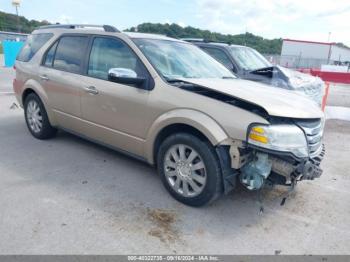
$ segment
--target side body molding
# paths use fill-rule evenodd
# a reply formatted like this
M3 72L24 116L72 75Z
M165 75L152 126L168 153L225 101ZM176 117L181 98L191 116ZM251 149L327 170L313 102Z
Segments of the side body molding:
M158 135L162 130L168 126L175 124L184 124L193 127L199 131L208 138L208 139L214 146L219 144L225 140L229 137L224 130L214 119L202 112L190 109L176 109L167 112L163 114L156 119L148 130L144 149L145 153L144 154L147 160L150 164L154 164L154 146L156 139Z

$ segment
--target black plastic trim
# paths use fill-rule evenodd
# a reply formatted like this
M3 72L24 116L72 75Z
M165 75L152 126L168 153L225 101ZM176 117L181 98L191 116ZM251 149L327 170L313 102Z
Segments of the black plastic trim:
M100 25L82 24L56 24L52 25L47 25L38 27L37 30L50 29L78 29L87 27L98 28L103 28L105 32L111 32L120 33L120 31L116 28L114 26L108 25Z
M229 146L223 145L216 147L216 151L218 156L221 168L222 182L222 189L225 195L226 195L233 190L236 186L237 181L237 177L239 173L239 171L231 167L231 159L229 151Z

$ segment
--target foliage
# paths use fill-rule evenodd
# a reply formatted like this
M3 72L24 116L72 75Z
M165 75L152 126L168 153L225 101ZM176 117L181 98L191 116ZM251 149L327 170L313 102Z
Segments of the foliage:
M43 25L48 25L49 23L50 22L44 21L29 20L22 16L17 17L16 15L2 12L0 10L0 31L18 32L25 33L30 33L37 27Z
M235 35L218 33L207 30L203 30L189 26L185 27L184 28L176 24L143 23L137 26L138 27L133 27L127 30L132 32L139 31L137 32L150 33L161 34L176 38L200 38L209 41L214 41L223 42L231 44L244 45L251 47L258 50L260 52L266 54L280 54L282 45L282 39L273 39L271 40L249 33Z
M0 54L3 54L3 48L1 42L0 45Z
M280 54L282 45L282 39L268 39L249 33L235 35L218 33L207 30L203 30L189 26L185 27L182 27L176 24L144 23L126 30L125 31L161 34L176 38L200 38L209 41L225 42L231 44L245 45L253 48L264 54ZM43 20L44 21L29 20L22 16L17 17L16 15L3 12L0 11L0 31L4 31L30 33L38 26L51 24L47 21ZM347 47L343 44L339 43L336 45Z
M349 47L342 43L336 43L337 46L344 48L350 49Z

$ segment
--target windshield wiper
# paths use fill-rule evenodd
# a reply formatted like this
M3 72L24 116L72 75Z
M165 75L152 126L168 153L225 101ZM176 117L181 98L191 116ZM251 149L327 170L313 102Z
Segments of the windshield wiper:
M235 77L229 76L223 76L222 79L237 79Z
M186 81L186 80L175 78L171 78L165 77L166 81L169 83L182 83L191 84L191 83ZM220 79L235 79L235 77L229 76L224 76Z
M181 83L181 82L185 83L185 81L181 79L171 78L169 78L165 77L166 81L169 83Z
M182 79L176 78L174 78L164 77L168 83L173 84L192 84Z
M193 84L195 83L188 82L182 79L173 78L169 78L165 77L166 81L170 84L172 84L177 87L182 88L195 88L200 86L197 84Z

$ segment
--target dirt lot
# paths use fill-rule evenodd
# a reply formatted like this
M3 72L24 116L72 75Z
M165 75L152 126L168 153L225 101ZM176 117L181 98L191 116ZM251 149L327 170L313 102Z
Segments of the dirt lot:
M295 196L287 200L285 206L280 206L281 196L285 191L284 187L272 190L263 193L265 212L259 216L256 194L241 188L207 207L201 208L189 208L173 200L164 189L153 168L110 150L62 132L54 140L40 141L32 138L25 126L22 109L9 109L15 100L13 96L3 92L11 91L12 70L0 68L0 248L0 254L124 254L139 253L148 254L165 253L248 254L341 254L350 254L350 180L349 176L350 132L350 122L333 120L327 120L325 138L327 153L323 164L324 174L319 180L299 183ZM350 106L350 88L342 87L340 95L337 88L331 90L332 105L337 105L337 96L341 98L341 106Z

